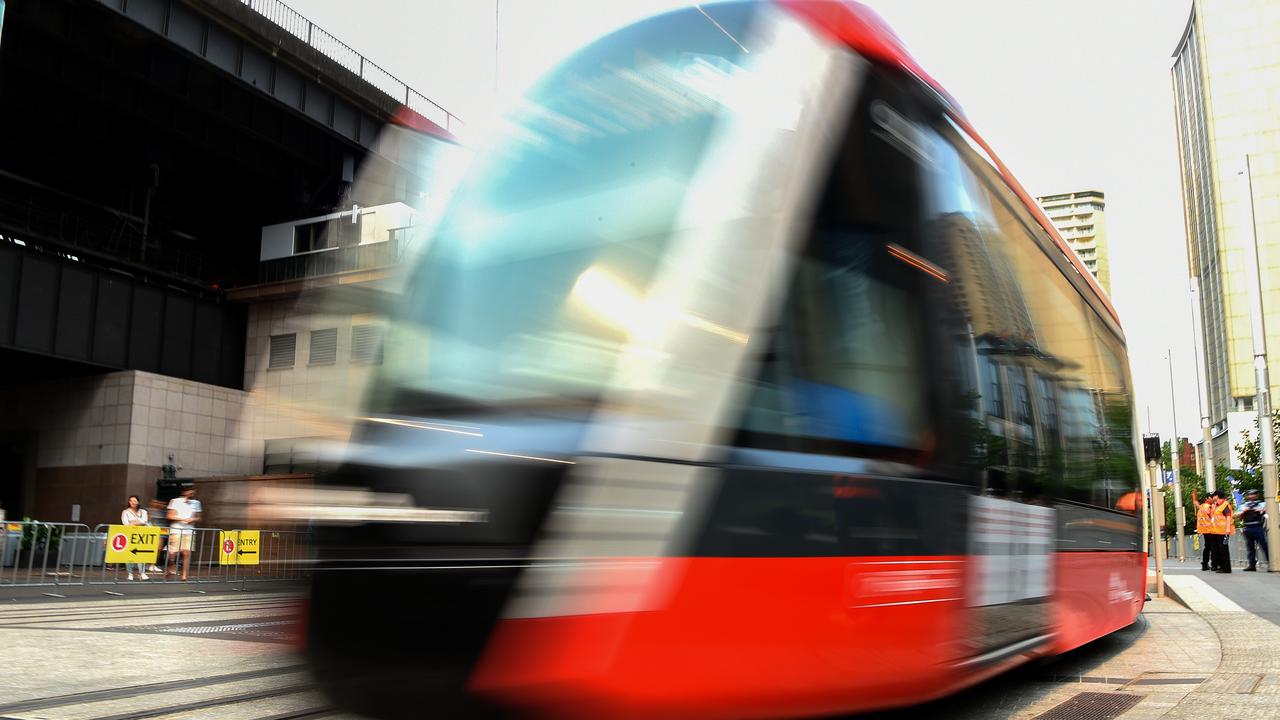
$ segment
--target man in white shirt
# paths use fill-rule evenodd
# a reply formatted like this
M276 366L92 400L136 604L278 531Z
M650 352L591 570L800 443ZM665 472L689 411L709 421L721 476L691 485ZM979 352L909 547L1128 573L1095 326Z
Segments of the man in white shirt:
M202 508L200 502L194 498L195 494L195 487L185 487L180 496L170 501L167 510L167 516L170 522L170 531L168 539L168 551L172 559L177 552L182 571L181 580L187 580L191 550L194 543L194 526L199 522ZM168 574L173 576L178 568L170 566Z

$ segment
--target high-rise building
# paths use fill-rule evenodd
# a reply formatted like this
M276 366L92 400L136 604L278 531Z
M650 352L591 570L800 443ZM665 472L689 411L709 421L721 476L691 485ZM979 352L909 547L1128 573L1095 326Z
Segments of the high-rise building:
M1234 441L1244 429L1252 430L1255 393L1249 287L1255 282L1252 264L1255 227L1259 246L1265 323L1271 352L1280 351L1280 204L1274 199L1280 196L1280 6L1270 0L1194 0L1187 26L1175 49L1172 74L1189 266L1192 277L1198 281L1206 384L1209 416L1213 425L1215 464L1235 465ZM1252 203L1245 169L1247 154L1252 171Z
M1079 256L1087 268L1107 293L1111 293L1108 251L1105 224L1105 198L1102 192L1090 190L1037 197L1039 203L1062 236Z

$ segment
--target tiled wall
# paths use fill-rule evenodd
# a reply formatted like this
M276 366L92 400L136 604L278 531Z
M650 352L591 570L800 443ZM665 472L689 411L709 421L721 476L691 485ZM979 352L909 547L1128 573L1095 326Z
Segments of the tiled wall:
M22 409L21 424L38 432L36 467L45 468L125 464L160 466L172 452L185 477L259 473L262 465L262 445L252 437L242 420L248 396L246 392L136 371L121 372L4 388L7 397ZM17 423L16 413L8 422ZM0 427L7 421L0 417Z
M351 360L352 328L353 324L381 324L381 318L300 300L285 300L258 304L250 307L246 345L245 386L251 396L248 415L249 431L259 439L308 438L346 439L350 417L359 411L368 379L377 366ZM328 364L312 364L310 356L310 331L330 328L337 329L336 362ZM289 333L296 334L296 348L293 365L287 368L269 368L270 336Z
M160 466L167 461L168 454L172 453L184 476L204 476L252 474L261 472L261 441L254 441L242 419L249 394L242 391L139 372L133 382L133 416L130 424L128 463Z

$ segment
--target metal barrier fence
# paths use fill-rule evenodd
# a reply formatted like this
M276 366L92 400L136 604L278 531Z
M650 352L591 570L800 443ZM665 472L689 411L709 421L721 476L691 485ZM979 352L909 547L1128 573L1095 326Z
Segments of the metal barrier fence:
M1232 566L1237 568L1247 566L1247 547L1243 532L1238 529L1235 533L1228 537L1228 551ZM1198 562L1201 557L1202 548L1198 536L1190 535L1185 538L1187 560ZM1177 558L1177 541L1173 538L1166 538L1165 542L1166 558ZM1265 564L1265 556L1262 551L1258 551L1258 562Z
M36 521L4 522L4 531L0 538L0 586L50 586L83 583L83 565L78 548L63 548L62 543L66 537L89 530L83 523L51 523Z
M4 531L0 535L0 587L66 586L79 585L124 585L132 582L147 583L240 583L302 579L309 574L311 555L309 532L301 530L259 530L257 548L253 553L223 553L224 530L217 528L193 528L187 538L179 541L168 528L153 528L161 532L160 548L154 562L139 563L142 567L104 562L110 527L102 523L91 529L84 523L50 523L38 521L4 522Z

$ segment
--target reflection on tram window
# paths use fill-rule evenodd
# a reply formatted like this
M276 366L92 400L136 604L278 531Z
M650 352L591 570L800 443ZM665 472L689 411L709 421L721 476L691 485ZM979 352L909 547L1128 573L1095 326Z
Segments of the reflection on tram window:
M911 107L894 84L877 72L868 74L868 90L853 112L851 128L838 154L815 216L815 230L797 259L788 296L769 348L757 348L763 355L759 380L750 390L739 443L751 446L774 446L850 454L883 452L887 448L910 451L924 450L931 442L928 374L925 360L926 322L922 285L948 283L946 273L912 251L920 180L914 148L903 148L899 137L881 128L890 119L900 127ZM865 169L875 168L873 183Z
M1118 361L1120 344L1041 247L1033 221L1000 187L992 169L947 125L934 133L929 243L956 280L948 285L950 311L941 313L958 325L947 332L959 346L955 353L977 356L964 366L977 367L979 399L970 398L972 382L959 382L954 395L958 409L970 425L968 461L971 476L984 493L1031 501L1055 497L1082 504L1129 512L1119 501L1137 485L1127 373Z
M581 53L534 89L509 120L501 141L477 158L422 261L406 304L408 312L391 340L374 410L423 412L425 403L451 397L484 404L569 398L590 403L598 397L626 348L642 347L680 317L644 302L679 221L714 127L732 112L721 101L735 82L741 83L739 61L745 50L732 38L743 36L753 10L733 5L717 13L718 28L706 34L701 27L677 31L644 24L629 31L635 43L605 44Z
M920 343L923 333L921 310L906 284L912 271L888 255L883 241L871 235L829 234L816 237L813 249L799 260L790 299L743 426L749 432L783 436L791 435L865 445L919 448L926 428L925 385L919 381L924 371Z

